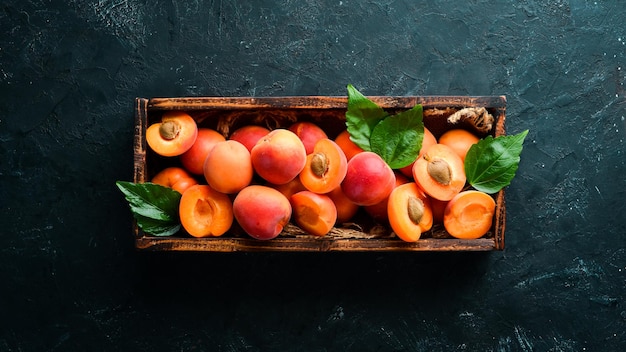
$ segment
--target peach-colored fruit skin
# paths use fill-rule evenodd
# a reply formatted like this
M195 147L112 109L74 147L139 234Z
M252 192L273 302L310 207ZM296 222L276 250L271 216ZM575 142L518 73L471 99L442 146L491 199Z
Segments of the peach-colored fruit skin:
M341 185L342 190L347 197L355 203L362 206L372 205L384 200L391 192L395 185L395 175L393 171L384 161L380 156L372 152L366 151L355 155L348 163L348 169L345 178Z
M220 192L228 194L236 193L251 183L254 171L251 162L249 150L239 142L232 140L226 140L215 145L205 160L203 171L207 183L214 189Z
M289 222L292 211L291 205L288 199L280 192L270 187L259 185L251 185L240 191L235 198L233 204L233 212L235 218L244 231L252 237L261 240L269 240L278 236L285 225Z
M302 141L306 151L307 155L313 152L316 143L321 139L327 138L327 134L318 126L310 122L304 121L300 121L295 123L289 127L289 130L296 134Z
M286 129L276 129L258 141L251 151L251 158L254 169L260 177L271 183L279 185L287 183L294 179L302 170L305 166L306 162L306 150L300 138L292 132Z
M198 131L196 140L192 146L184 153L180 157L181 163L186 170L195 175L203 175L203 166L206 158L217 142L225 141L225 137L215 130L204 128L199 128Z
M241 143L251 152L252 149L260 139L266 136L270 131L266 128L261 126L255 125L247 125L237 129L230 135L229 139L237 141Z

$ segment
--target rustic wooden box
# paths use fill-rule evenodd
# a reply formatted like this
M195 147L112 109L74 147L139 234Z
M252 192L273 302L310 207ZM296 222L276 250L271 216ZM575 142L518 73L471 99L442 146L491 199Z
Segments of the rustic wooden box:
M483 251L500 250L504 249L505 225L505 197L503 190L494 195L496 202L496 212L491 230L482 238L474 240L462 240L451 238L442 226L435 226L414 243L407 243L394 236L389 228L375 223L364 214L357 216L354 223L334 228L326 237L316 237L305 234L292 223L277 238L267 241L256 240L243 233L236 223L228 234L214 238L194 238L183 233L168 237L157 237L145 234L134 222L133 228L136 248L140 250L165 251L198 251L221 252L250 251ZM134 162L134 181L139 183L149 181L153 175L164 167L176 165L178 159L159 157L147 147L145 133L147 126L160 120L162 113L169 110L184 110L197 120L199 126L217 129L226 136L235 129L246 124L259 124L270 128L287 127L295 121L305 120L318 123L332 139L345 127L345 115L348 97L314 96L296 97L221 97L136 99L135 113ZM424 124L437 138L452 126L447 120L448 116L462 108L483 107L494 117L493 127L488 133L494 136L505 135L505 120L506 100L505 96L414 96L400 97L378 96L367 97L389 112L409 109L418 104L422 104L424 109ZM472 130L475 126L466 123L459 126Z

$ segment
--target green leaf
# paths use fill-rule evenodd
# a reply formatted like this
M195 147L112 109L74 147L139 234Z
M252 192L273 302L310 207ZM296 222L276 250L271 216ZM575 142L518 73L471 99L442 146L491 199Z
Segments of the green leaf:
M116 185L123 193L137 222L138 226L145 232L157 236L168 236L177 232L180 228L180 223L178 213L178 207L180 202L181 194L173 189L152 183L135 183L123 181L117 181Z
M372 132L370 139L371 150L379 155L393 169L398 169L406 166L412 163L417 157L421 148L424 134L423 115L423 107L419 104L410 109L397 114L389 116L377 124Z
M492 194L497 192L509 185L514 176L519 164L523 143L528 131L527 130L515 135L495 137L489 136L481 140L470 148L466 155L464 167L468 183L473 186L477 190Z
M347 87L348 93L348 106L346 114L346 125L352 141L361 148L367 151L371 151L370 142L370 136L375 126L388 115L384 110L375 103L364 96L355 88L349 83Z

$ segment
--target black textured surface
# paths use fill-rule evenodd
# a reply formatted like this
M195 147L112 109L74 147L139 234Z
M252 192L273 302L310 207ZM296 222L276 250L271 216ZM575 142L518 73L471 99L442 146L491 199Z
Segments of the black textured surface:
M626 218L625 214L626 14L622 1L549 0L440 2L420 1L11 1L0 4L0 351L174 351L179 350L250 351L618 351L626 344ZM507 95L508 133L530 129L516 179L508 189L507 248L504 252L447 254L267 254L135 253L130 232L131 215L114 181L131 179L134 97L215 96L344 95L347 82L369 95Z

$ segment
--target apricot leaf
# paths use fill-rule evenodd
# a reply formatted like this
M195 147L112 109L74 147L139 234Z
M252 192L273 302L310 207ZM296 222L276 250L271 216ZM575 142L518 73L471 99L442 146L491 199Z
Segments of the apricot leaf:
M350 139L357 145L364 150L371 151L370 141L370 137L375 126L388 115L384 110L375 103L361 94L359 91L350 84L347 85L348 95L348 106L346 114L346 123L347 129L350 135Z
M177 232L181 227L178 214L178 210L181 194L173 189L152 183L135 183L123 181L117 181L116 185L124 195L129 204L132 213L137 222L137 225L146 233L156 236L169 236Z
M371 150L380 156L393 169L398 169L406 166L414 162L418 155L422 144L424 134L423 115L422 117L423 110L422 105L418 104L411 109L387 117L378 123L373 130L370 138Z
M470 148L467 153L465 158L464 167L468 183L478 190L491 194L496 193L510 184L518 168L519 162L524 140L528 132L528 129L518 134L507 136L500 136L495 138L489 136L481 140Z

